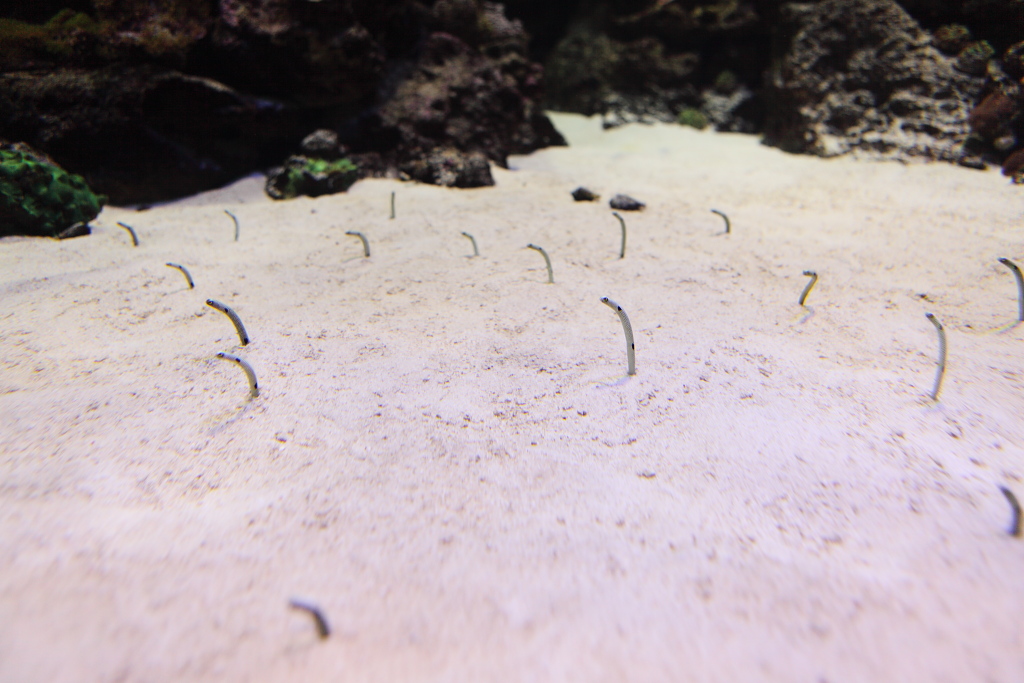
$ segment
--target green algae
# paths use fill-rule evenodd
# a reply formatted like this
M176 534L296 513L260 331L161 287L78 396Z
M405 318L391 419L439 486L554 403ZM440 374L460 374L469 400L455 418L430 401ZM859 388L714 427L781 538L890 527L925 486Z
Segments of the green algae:
M0 235L22 234L54 237L75 224L87 222L97 216L106 202L106 196L94 194L81 176L69 173L25 145L15 144L0 148Z

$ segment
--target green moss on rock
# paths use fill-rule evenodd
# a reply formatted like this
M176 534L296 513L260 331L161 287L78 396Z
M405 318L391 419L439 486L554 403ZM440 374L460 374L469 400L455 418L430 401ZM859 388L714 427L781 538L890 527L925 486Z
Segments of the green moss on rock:
M680 112L677 119L679 124L692 127L701 130L705 129L708 125L707 117L701 112L694 108L687 108Z
M106 201L106 197L92 192L82 177L65 171L46 156L21 143L0 145L0 235L30 235L54 237L75 224L90 221L98 215Z
M108 29L86 14L65 8L43 24L34 24L6 18L0 18L0 67L8 69L29 67L34 60L52 61L83 60L87 61L101 57L109 57L109 49L103 48L102 43L107 37Z
M357 166L346 158L334 160L329 160L296 155L289 158L282 167L275 169L269 174L265 189L266 193L274 199L288 199L304 195L313 197L347 191L359 177Z

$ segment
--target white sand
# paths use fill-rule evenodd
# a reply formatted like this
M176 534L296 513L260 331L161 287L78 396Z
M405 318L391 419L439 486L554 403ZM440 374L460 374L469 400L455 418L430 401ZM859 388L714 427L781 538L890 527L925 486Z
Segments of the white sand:
M397 681L1024 681L1024 541L1006 534L1012 513L998 486L1024 491L1024 326L1018 326L1015 279L996 257L1024 260L1021 192L1000 176L943 165L908 166L790 156L748 138L659 125L601 132L597 122L563 114L554 119L574 145L514 159L492 189L454 190L390 181L360 181L347 195L279 202L264 198L259 178L141 213L107 208L88 239L0 239L0 669L1 681ZM619 228L605 201L618 191L647 201L647 211L628 215L627 258L618 261ZM949 363L939 403L929 402L939 343L925 311L936 313L949 334ZM636 334L637 376L627 380L623 328L599 297L615 298L629 314ZM292 596L320 604L335 633L320 642L308 615L288 608ZM234 306L254 341L242 349L227 317L203 304L207 296ZM236 352L254 365L263 394L251 402L242 370L213 355ZM797 303L807 268L822 276L803 310ZM573 203L568 193L582 184L604 195L598 204ZM547 285L543 259L527 243L541 244L552 256L556 285ZM190 266L197 288L191 291L165 260ZM134 224L142 244L134 249L118 221ZM734 228L728 237L711 207L728 212ZM369 236L371 259L345 230ZM474 259L463 229L476 235L483 256ZM397 192L398 219L387 219L390 192ZM239 243L224 208L242 220Z

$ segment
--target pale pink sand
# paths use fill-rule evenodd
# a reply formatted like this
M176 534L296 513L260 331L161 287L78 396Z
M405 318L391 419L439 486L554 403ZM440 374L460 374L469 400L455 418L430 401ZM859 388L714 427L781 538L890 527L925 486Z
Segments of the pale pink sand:
M0 241L0 677L4 681L873 681L1024 681L1024 541L1006 535L1011 511L998 486L1024 491L1024 326L1014 327L1017 288L1000 255L1023 262L1022 192L1000 176L943 165L908 166L790 156L743 137L658 125L601 132L597 120L556 116L573 145L514 159L492 189L454 190L388 181L361 181L346 195L272 203L258 179L144 212L106 209L92 237L65 241L10 238ZM925 311L935 312L949 333L949 364L939 404L929 402L938 343ZM649 202L646 212L627 215L627 258L618 261L619 228L605 201L619 191ZM636 335L637 375L626 381L623 330L600 296L616 299L630 315ZM308 615L287 608L292 596L320 604L335 632L320 642ZM203 304L209 296L236 308L254 342L242 349L227 317ZM221 350L249 359L263 392L251 402L242 370L213 356ZM807 268L822 276L804 310L796 304ZM603 193L599 204L573 203L568 193L580 184ZM197 282L193 292L165 260L187 264ZM557 284L547 285L543 260L528 244L547 248ZM362 230L372 242L369 260L346 230ZM133 249L118 220L135 225L143 244ZM727 238L712 207L729 213L734 231ZM475 234L483 256L473 259L464 230ZM398 218L387 219L390 192L397 192ZM226 208L243 223L238 244Z

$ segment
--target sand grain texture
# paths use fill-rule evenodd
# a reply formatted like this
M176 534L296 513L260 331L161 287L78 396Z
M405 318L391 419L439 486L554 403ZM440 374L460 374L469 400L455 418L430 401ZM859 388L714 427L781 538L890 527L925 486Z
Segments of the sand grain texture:
M1016 326L1016 284L998 256L1024 261L1021 191L999 176L942 165L907 166L789 156L747 138L659 125L602 132L595 121L559 114L554 120L574 145L514 159L492 189L454 190L381 180L358 182L348 194L276 203L262 196L259 178L144 212L107 208L90 237L64 241L6 238L0 249L0 681L280 680L1011 681L1024 679L1024 542L1006 535L1011 513L999 485L1024 495L1024 326ZM949 363L939 403L929 403L938 343L925 311L941 319L949 339ZM648 203L647 211L625 214L629 232L626 258L619 261L620 228L605 202L619 191ZM623 329L602 295L628 311L636 338L637 375L627 380ZM321 642L308 614L287 607L293 597L321 607L334 633ZM208 297L234 307L253 340L243 349L228 318L203 304ZM253 364L262 394L250 402L245 375L215 353L235 353ZM574 203L568 193L581 184L604 195L600 203ZM821 276L804 309L796 304L809 268ZM551 254L556 284L546 284L546 270L531 241ZM194 291L165 261L185 264L196 280ZM349 229L367 234L373 255L367 259ZM117 220L134 225L142 244L135 249ZM725 210L733 223L730 236L710 208ZM475 259L463 230L475 235L482 255ZM397 192L397 218L389 221L391 191ZM239 242L225 208L242 222Z

